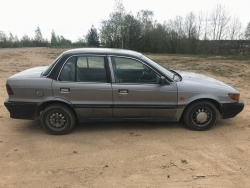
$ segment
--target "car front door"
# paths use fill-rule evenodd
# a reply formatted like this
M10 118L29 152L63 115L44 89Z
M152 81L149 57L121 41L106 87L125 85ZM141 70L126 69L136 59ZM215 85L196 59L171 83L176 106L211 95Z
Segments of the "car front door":
M84 56L73 56L68 59L63 66L61 70L57 79L52 82L53 93L55 98L62 98L70 102L79 114L80 119L93 118L112 118L112 108L113 103L112 98L112 91L111 84L108 78L108 74L106 73L107 67L107 61L105 56L82 55Z
M109 64L111 68L111 74L113 78L112 88L113 90L113 101L114 105L113 112L113 118L131 118L154 119L171 120L175 120L176 111L177 103L177 87L175 82L170 83L168 82L164 85L160 85L159 83L161 75L151 68L146 64L139 60L134 58L125 57L111 56L109 59Z

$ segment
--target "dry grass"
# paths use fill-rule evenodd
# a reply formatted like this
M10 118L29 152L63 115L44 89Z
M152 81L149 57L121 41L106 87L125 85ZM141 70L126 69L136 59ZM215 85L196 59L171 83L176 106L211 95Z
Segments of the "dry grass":
M198 73L207 74L216 76L221 77L235 77L250 78L250 59L246 60L233 60L226 58L218 57L220 58L212 57L202 58L198 56L197 57L193 56L192 57L188 56L177 56L169 55L171 56L165 55L149 55L147 56L163 66L167 68L175 70L190 71Z

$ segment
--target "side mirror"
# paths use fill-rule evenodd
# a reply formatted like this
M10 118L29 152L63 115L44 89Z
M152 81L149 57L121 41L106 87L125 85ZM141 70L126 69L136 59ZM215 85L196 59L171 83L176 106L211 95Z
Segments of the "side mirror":
M159 82L161 86L165 85L166 83L166 78L162 76L161 75Z

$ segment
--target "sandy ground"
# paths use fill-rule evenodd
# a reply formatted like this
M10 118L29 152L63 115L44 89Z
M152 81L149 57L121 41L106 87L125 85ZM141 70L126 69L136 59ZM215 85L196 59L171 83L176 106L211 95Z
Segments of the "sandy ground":
M167 56L149 56L165 66L177 69L203 73L217 78L238 88L241 92L241 97L245 103L245 109L236 118L224 120L219 119L214 127L210 131L200 132L188 130L183 123L95 123L77 125L71 134L60 136L52 136L43 130L39 121L18 120L10 119L9 114L3 104L7 96L5 85L6 79L13 74L28 68L40 65L48 65L65 49L29 48L21 49L0 49L0 56L0 145L0 187L53 187L57 188L78 187L250 187L250 181L250 78L250 61L233 61L220 58L206 58Z

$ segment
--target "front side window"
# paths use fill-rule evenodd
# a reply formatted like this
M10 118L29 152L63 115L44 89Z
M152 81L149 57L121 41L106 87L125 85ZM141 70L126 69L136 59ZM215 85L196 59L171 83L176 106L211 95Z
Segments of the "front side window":
M175 78L174 74L175 75L174 73L166 69L157 63L153 61L145 56L142 56L142 59L150 63L151 64L166 75L170 78L173 79L175 79L175 81L179 81L179 79L177 75Z
M76 57L78 56L74 56L70 58L69 58L65 64L63 68L59 77L59 81L66 81L87 82L107 82L107 79L105 65L105 61L104 57L94 56L82 56Z
M115 80L116 82L123 83L140 83L157 84L159 83L160 77L158 74L149 67L138 61L134 59L127 58L121 57L112 57L112 64L114 72Z

